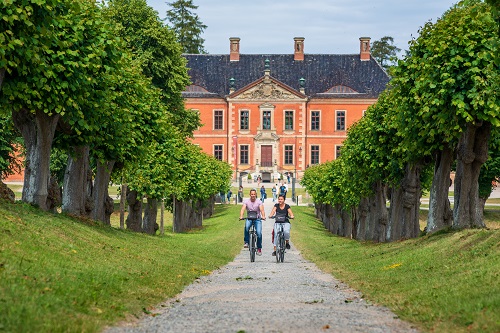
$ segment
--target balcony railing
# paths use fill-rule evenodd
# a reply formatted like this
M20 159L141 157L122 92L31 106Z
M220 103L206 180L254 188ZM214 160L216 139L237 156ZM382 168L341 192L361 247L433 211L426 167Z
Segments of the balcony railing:
M260 165L263 167L271 167L273 166L272 161L262 161Z

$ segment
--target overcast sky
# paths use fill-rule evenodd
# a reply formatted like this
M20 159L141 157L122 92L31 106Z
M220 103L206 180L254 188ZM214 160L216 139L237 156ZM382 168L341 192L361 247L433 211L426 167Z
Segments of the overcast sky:
M241 54L293 54L294 37L304 37L304 52L311 54L353 54L359 52L359 37L371 37L372 42L386 36L394 37L395 45L404 50L408 49L408 41L418 35L418 29L430 20L434 22L458 0L359 0L355 1L343 0L196 0L192 2L199 7L195 12L207 27L202 36L205 40L204 47L209 54L229 54L229 37L241 37L240 50ZM158 11L160 18L164 19L169 8L166 0L147 0L148 4Z

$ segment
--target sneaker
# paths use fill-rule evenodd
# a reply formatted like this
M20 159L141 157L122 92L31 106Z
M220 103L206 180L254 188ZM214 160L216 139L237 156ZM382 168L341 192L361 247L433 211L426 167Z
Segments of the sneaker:
M261 249L257 249L257 253L256 254L260 256L262 255L262 253Z
M290 249L290 245L287 241L286 245L286 249Z
M272 256L276 256L276 251L273 251L272 254Z
M244 248L248 248L249 247L248 243L245 243L244 246Z

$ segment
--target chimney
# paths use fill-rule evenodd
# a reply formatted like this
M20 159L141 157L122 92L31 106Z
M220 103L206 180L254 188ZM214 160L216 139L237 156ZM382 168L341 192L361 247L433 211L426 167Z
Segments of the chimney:
M370 37L361 37L359 38L360 42L360 60L363 61L369 61L370 59L371 52L370 51Z
M240 54L239 51L239 46L240 38L236 37L231 37L230 40L230 61L239 61Z
M306 38L300 37L295 37L294 40L294 60L297 61L303 61L304 59L304 39Z

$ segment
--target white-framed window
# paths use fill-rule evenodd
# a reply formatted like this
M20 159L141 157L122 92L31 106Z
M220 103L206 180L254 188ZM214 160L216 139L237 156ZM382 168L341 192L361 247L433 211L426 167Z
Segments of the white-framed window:
M224 128L223 123L224 125L223 118L223 110L215 110L213 111L214 127L213 125L214 130L223 130Z
M240 145L240 164L249 164L249 145Z
M336 145L335 148L335 159L336 159L340 158L341 154L341 149L342 145Z
M284 165L293 165L294 163L294 146L292 145L285 145L284 148Z
M214 157L219 160L222 161L223 159L223 145L214 145L213 147Z
M312 165L319 164L320 162L320 146L318 145L311 145L310 148L310 164Z
M294 130L294 111L292 110L285 110L284 115L284 130Z
M249 124L250 111L248 110L240 110L240 130L248 130L250 129Z
M317 110L313 110L315 111L311 111L311 131L319 131L321 127L320 128L320 124L321 112Z
M339 131L345 131L346 115L346 111L344 110L337 110L336 113L336 130Z

